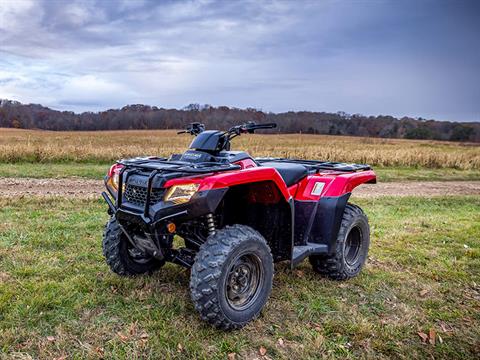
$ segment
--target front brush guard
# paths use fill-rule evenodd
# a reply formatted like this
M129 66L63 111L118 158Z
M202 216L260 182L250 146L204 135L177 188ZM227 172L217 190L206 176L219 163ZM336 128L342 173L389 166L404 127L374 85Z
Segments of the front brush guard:
M131 243L142 250L146 250L153 256L157 258L171 257L173 261L177 258L175 254L164 254L161 249L169 247L168 237L172 235L166 228L167 222L174 222L178 224L190 219L202 216L214 212L228 189L224 188L197 192L187 203L168 206L163 202L150 204L152 189L157 176L164 175L160 180L155 182L157 186L163 186L168 178L185 176L185 173L178 172L180 165L175 166L175 171L171 168L166 169L162 167L163 161L161 161L158 168L145 167L136 163L135 165L124 162L118 162L124 166L119 173L118 192L115 194L110 191L111 198L106 191L101 193L108 206L110 215L115 216L122 230ZM133 209L129 203L124 201L124 183L128 184L129 176L143 172L147 170L152 171L148 174L147 189L144 207ZM135 238L135 234L129 232L128 228L131 223L137 225L145 235L139 245ZM211 169L208 165L205 169L195 169L194 172L206 172L206 168ZM232 168L229 166L220 166L224 170Z

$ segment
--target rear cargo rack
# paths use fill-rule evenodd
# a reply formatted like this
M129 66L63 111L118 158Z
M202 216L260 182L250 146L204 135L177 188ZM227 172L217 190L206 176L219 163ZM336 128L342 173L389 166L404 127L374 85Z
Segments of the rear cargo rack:
M309 171L313 171L318 172L322 170L327 170L343 172L354 172L371 170L371 166L364 164L359 164L336 162L332 162L309 160L294 159L282 158L255 158L255 161L261 164L267 162L278 162L299 164L305 166Z

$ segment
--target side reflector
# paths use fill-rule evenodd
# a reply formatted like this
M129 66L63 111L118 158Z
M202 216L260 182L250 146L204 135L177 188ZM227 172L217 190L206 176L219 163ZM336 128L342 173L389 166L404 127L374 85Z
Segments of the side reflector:
M325 183L321 182L316 182L312 190L311 195L315 195L317 196L321 195L323 189L325 185Z

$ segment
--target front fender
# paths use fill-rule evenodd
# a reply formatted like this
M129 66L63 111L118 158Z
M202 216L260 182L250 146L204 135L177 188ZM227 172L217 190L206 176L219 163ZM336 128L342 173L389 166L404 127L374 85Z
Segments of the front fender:
M277 171L273 168L261 167L255 167L241 170L219 173L201 178L182 178L169 180L165 185L165 187L169 187L175 185L194 182L199 184L199 191L204 191L223 188L228 188L239 185L260 182L269 181L273 182L280 192L287 203L291 196L283 180Z

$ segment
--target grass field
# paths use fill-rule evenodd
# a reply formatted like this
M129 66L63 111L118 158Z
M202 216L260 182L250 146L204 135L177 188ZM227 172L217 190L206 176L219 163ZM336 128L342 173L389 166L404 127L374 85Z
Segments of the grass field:
M356 358L360 357L391 358L476 358L480 349L480 197L416 198L383 198L357 201L369 216L374 231L368 265L359 277L347 282L336 282L323 279L313 273L307 263L292 272L285 263L277 264L272 296L260 318L240 331L226 333L214 330L200 321L189 299L187 271L169 264L150 277L121 278L109 272L101 254L101 233L106 217L104 203L93 201L14 199L0 199L0 353L7 357L50 359L63 356L70 358L185 358L226 359L230 352L249 358L256 356L260 347L265 347L269 358L299 359L325 357ZM419 335L431 337L424 342Z
M270 156L368 163L374 166L380 181L427 180L480 180L480 145L427 141L419 141L312 135L297 135L249 135L234 140L235 149L244 149L254 156ZM93 179L101 179L111 164L119 158L147 155L167 156L172 153L183 152L191 139L188 135L177 136L174 131L122 131L100 132L53 132L0 129L0 177L61 178L75 176Z
M465 170L480 170L480 145L443 142L332 136L290 134L292 135L255 135L243 136L234 140L233 148L245 150L257 157L266 156L284 157L365 163L382 167L447 168ZM49 163L73 162L94 163L109 163L119 158L146 155L167 156L173 153L183 152L191 140L188 135L177 136L174 131L121 131L99 132L54 132L0 129L0 163L44 162Z
M150 277L120 278L109 271L101 254L101 234L107 217L104 204L98 201L27 198L13 199L2 198L0 193L0 358L93 358L183 358L224 359L233 352L237 358L256 358L261 347L267 350L265 359L346 358L476 358L480 351L480 196L419 198L376 198L355 200L369 214L373 235L368 265L358 278L342 283L325 280L314 274L306 262L292 272L286 263L277 264L273 293L260 318L239 331L227 333L214 330L200 321L189 298L187 271L170 264ZM234 149L243 149L255 156L295 157L374 164L380 181L427 180L480 180L480 149L478 145L442 142L303 135L254 135L234 139ZM0 129L0 177L64 178L75 177L101 179L112 162L118 158L145 155L163 156L183 151L192 138L169 131L53 132Z

